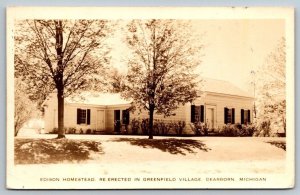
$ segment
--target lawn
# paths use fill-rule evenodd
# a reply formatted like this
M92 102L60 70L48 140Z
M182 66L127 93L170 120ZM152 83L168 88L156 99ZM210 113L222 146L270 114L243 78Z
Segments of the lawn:
M103 153L101 146L101 143L96 141L83 140L61 139L63 140L53 139L15 139L15 164L36 164L53 163L74 162L78 162L90 159L90 153L95 153L99 154L99 155Z
M57 166L65 167L69 167L87 166L102 175L113 174L119 174L120 169L125 174L135 175L140 173L153 174L162 174L177 173L179 174L210 173L282 173L285 169L285 138L268 138L246 137L184 137L180 138L160 137L155 137L153 141L141 136L96 135L67 135L68 139L59 140L53 139L56 135L41 135L34 138L15 138L15 163L19 168L26 164L26 169L37 168L37 164L43 164L55 172Z

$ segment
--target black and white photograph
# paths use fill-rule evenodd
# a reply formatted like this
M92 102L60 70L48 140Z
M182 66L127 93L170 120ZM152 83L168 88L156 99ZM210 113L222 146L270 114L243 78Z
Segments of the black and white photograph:
M295 172L294 81L294 9L285 7L122 7L9 7L7 11L7 188L18 189L158 189L293 188Z

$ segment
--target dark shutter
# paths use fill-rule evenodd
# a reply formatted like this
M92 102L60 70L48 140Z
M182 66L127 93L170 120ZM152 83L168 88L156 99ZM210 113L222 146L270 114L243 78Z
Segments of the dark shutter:
M232 108L232 124L235 124L235 110L236 109Z
M127 110L127 124L131 123L130 122L130 113L128 109Z
M246 122L250 123L251 121L251 116L250 118L251 114L250 116L250 111L249 109L247 115L248 113L248 121Z
M244 109L241 109L241 124L244 124Z
M204 122L204 105L201 105L200 108L200 114L201 112L200 121L203 122Z
M125 124L129 124L129 110L127 109L125 110L123 110L122 113L122 121L123 119L122 123Z
M77 109L77 124L80 124L80 121L81 109Z
M228 108L225 107L224 110L224 123L227 124L228 112Z
M87 125L90 125L90 109L87 109Z
M114 120L118 120L119 122L120 118L120 110L114 110Z
M191 105L191 122L194 123L195 121L195 105Z

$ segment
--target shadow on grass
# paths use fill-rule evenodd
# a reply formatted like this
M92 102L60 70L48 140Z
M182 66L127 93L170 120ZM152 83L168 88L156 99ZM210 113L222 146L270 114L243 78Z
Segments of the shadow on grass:
M286 151L286 143L281 141L268 141L270 142L266 142L268 143L282 149Z
M90 159L91 152L95 152L100 154L104 154L103 153L100 142L94 141L75 140L63 139L15 139L15 164L46 164L50 163L73 162L78 162Z
M155 148L160 150L164 152L168 152L172 154L177 154L186 155L186 153L196 153L195 149L198 149L207 152L211 149L201 142L196 140L186 139L176 139L172 138L168 139L148 139L128 138L118 138L111 141L120 142L129 142L131 145L140 146L144 148Z

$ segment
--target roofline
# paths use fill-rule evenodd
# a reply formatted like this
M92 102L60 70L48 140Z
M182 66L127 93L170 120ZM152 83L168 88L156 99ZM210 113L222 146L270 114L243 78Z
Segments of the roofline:
M75 103L65 102L65 104L74 106L76 105L80 106L84 106L99 107L105 107L120 106L128 106L132 105L130 103L124 104L115 104L109 105L93 104L79 103Z
M205 93L215 95L223 96L236 97L247 99L250 99L255 100L255 98L250 96L235 95L231 94L221 93L206 91L203 92Z

